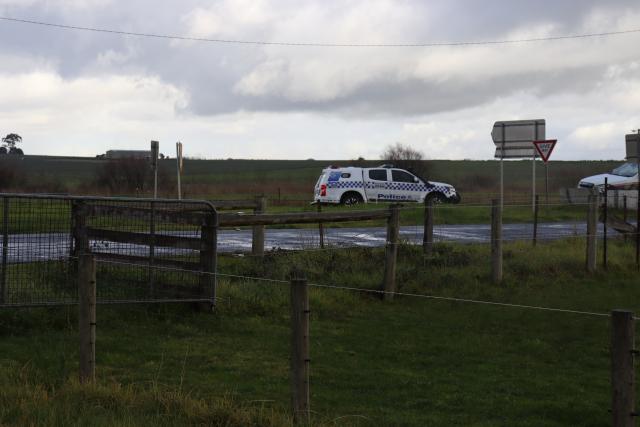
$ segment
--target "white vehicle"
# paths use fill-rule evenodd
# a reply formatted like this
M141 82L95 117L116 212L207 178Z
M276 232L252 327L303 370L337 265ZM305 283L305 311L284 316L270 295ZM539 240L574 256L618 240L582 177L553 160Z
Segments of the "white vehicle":
M376 168L346 167L329 167L323 170L315 186L314 202L324 204L339 204L350 205L375 201L401 201L424 202L426 197L436 203L456 203L460 202L460 197L453 186L445 183L431 182L420 178L406 170L395 168L389 165L383 165Z
M589 189L595 188L602 192L604 189L605 177L609 186L618 189L629 189L638 185L638 168L636 162L626 162L609 173L601 174L583 178L579 183L578 187Z

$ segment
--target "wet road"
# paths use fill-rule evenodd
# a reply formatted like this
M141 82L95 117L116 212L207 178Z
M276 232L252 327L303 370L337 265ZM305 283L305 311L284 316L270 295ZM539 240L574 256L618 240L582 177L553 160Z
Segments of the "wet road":
M19 263L60 259L68 256L70 248L70 235L63 233L48 233L46 234L17 234L9 236L6 254L8 263ZM369 228L325 228L325 245L336 247L375 247L384 246L386 239L386 229L381 227ZM317 227L303 229L267 229L265 233L265 249L269 250L278 248L292 250L314 249L319 247L319 235ZM434 242L485 243L490 242L490 225L443 225L434 227ZM586 233L586 224L579 222L566 222L562 223L541 223L538 228L538 240L553 240L572 237L583 238ZM221 230L219 234L218 247L219 252L228 253L245 253L251 250L252 230ZM147 256L148 250L147 246L98 241L91 241L91 245L99 252L125 253L131 255ZM504 224L503 229L503 237L504 241L531 240L533 231L531 224ZM422 226L403 226L400 233L401 240L407 243L422 244ZM156 254L188 254L192 251L157 247ZM598 232L601 236L604 228L600 223ZM616 235L615 231L608 229L610 235ZM189 236L197 238L197 233ZM184 233L174 233L184 236Z

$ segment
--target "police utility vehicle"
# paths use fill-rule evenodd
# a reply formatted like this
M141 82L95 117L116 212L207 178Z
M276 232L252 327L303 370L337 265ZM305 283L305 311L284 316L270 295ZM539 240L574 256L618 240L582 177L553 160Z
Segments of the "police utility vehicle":
M324 204L339 204L350 205L375 201L400 201L423 202L427 199L435 203L458 203L461 198L453 186L445 183L431 182L420 178L406 170L395 168L390 165L382 165L375 168L347 167L329 167L323 170L316 184L314 202Z

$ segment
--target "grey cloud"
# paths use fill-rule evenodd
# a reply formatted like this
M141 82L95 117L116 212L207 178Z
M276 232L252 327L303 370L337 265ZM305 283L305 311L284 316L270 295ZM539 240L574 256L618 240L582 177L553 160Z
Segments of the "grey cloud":
M238 81L266 58L265 51L259 47L197 43L172 45L166 40L141 39L111 35L69 31L0 22L0 38L5 41L0 48L0 53L24 56L28 54L50 60L65 79L90 73L156 74L165 81L186 90L190 97L188 111L201 115L223 114L241 110L258 111L313 111L360 117L428 114L476 106L523 89L542 96L564 92L588 91L593 88L605 71L605 66L561 70L548 73L523 73L471 83L455 81L432 82L411 78L399 81L387 76L368 82L344 95L329 101L295 101L278 94L251 96L239 94L233 90ZM405 34L408 42L492 39L503 35L512 29L543 22L557 23L567 34L578 30L587 15L604 3L596 0L573 2L552 0L528 1L468 0L457 2L438 0L429 2L412 2L417 14L425 13L425 24L417 33ZM113 4L102 8L88 19L86 11L76 14L68 10L63 14L55 9L43 9L36 3L24 8L7 6L2 12L14 16L74 24L158 33L183 33L187 31L179 18L196 7L208 6L209 2L193 1L180 2L180 8L158 7L156 2L146 1ZM96 65L96 59L100 53L109 50L129 55L121 63ZM607 11L618 10L621 14L631 8L638 9L637 0L613 0L606 2ZM318 34L318 40L329 40L332 35ZM279 7L295 7L295 1ZM297 51L293 47L288 55L295 56Z

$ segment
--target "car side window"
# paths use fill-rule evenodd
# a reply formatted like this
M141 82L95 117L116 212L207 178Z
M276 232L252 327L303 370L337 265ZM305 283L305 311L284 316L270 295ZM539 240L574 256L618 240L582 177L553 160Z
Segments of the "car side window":
M400 170L392 170L392 180L395 182L399 182L412 183L416 182L414 176L404 171Z
M383 181L387 181L387 170L385 169L371 169L373 170L369 170L369 178L370 180Z

